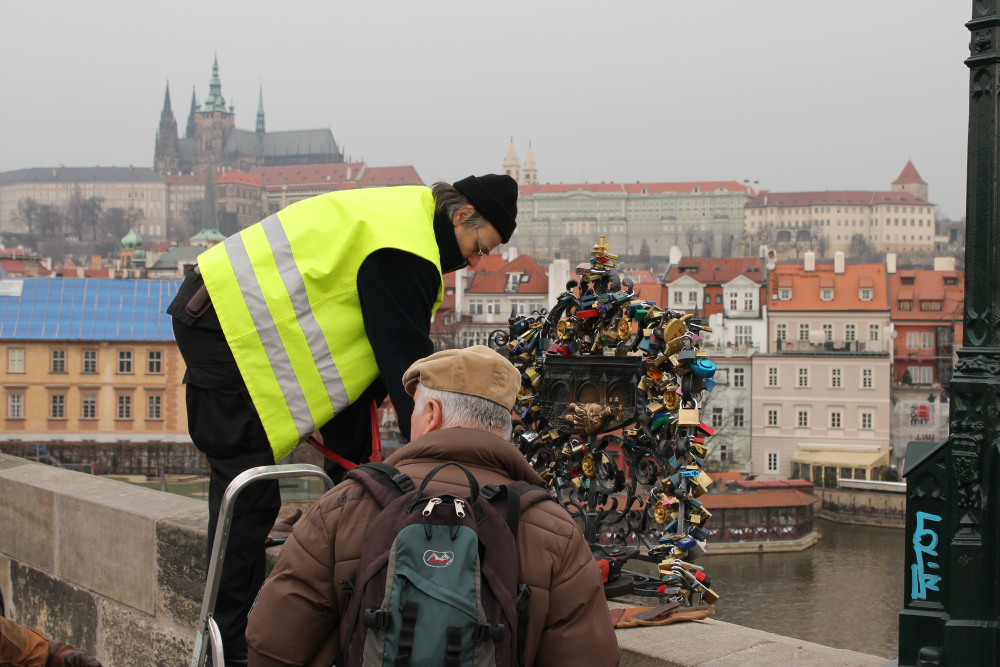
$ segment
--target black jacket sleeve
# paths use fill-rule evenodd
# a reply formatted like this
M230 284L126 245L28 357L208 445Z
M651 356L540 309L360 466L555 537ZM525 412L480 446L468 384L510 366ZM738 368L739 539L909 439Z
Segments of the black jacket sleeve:
M408 440L410 436L410 418L415 404L402 386L402 376L412 363L433 353L434 347L429 335L432 308L440 288L440 276L432 263L411 253L395 249L382 249L366 257L358 273L358 289L366 333L373 350L381 378L387 388L397 415L401 434Z

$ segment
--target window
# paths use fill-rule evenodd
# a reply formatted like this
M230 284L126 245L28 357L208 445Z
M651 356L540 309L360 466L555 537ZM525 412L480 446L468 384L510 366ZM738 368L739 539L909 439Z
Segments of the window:
M907 348L912 349L917 349L919 346L919 334L916 332L907 332Z
M921 301L921 311L941 311L941 301Z
M873 388L873 369L862 369L862 388L867 389Z
M833 368L831 371L831 388L842 388L842 369L837 368Z
M772 473L778 473L779 464L778 453L769 452L767 455L767 472Z
M717 294L716 297L716 304L722 304L723 302L723 295L721 294Z
M861 412L861 430L869 430L873 429L873 414L870 412Z
M737 428L744 428L744 408L734 408L733 413L733 426Z
M730 310L737 310L738 304L738 294L735 292L731 292L729 295L729 306Z
M162 397L158 395L149 395L147 398L147 419L161 419L162 415Z
M128 374L132 373L132 351L122 350L118 352L118 374Z
M683 294L680 290L676 290L675 292L674 290L674 303L677 304L683 304Z
M95 419L97 416L96 412L97 402L97 396L93 394L84 394L82 397L82 412L81 417L84 419Z
M735 368L733 372L733 386L739 388L744 387L745 369L741 368Z
M808 342L810 337L810 325L807 323L799 323L799 335L798 340Z
M859 290L859 297L861 301L872 301L872 290L866 288Z
M470 300L470 308L469 313L472 315L483 314L483 304L481 300Z
M8 348L8 373L24 373L24 348Z
M921 335L921 349L934 349L934 332L922 332Z
M720 461L724 461L731 460L727 445L723 444L724 445L720 445L720 453L719 455Z
M809 387L809 373L808 368L798 368L798 387Z
M856 341L856 324L845 324L845 341Z
M735 328L735 343L737 347L748 346L753 346L752 337L752 327L749 325L737 325Z
M753 292L744 292L744 311L755 311L754 300L754 296Z
M50 372L55 373L66 373L66 350L51 350L51 363Z
M61 419L65 418L65 395L61 394L54 394L50 396L50 419Z
M869 324L869 340L874 342L879 340L879 324Z
M117 419L132 419L132 410L131 395L119 395L117 398Z
M777 341L779 342L787 340L787 324L776 324L776 331Z
M767 412L767 426L774 427L778 426L778 411L775 409L769 409Z
M97 373L97 350L83 350L83 363L82 372L86 374L93 374Z
M714 407L712 411L712 428L720 428L723 424L723 411L721 407Z
M899 304L899 310L902 311L910 311L911 309L911 301L900 301Z
M821 289L821 293L820 297L822 301L833 301L833 289Z
M842 428L841 422L842 412L830 412L830 429L838 429Z
M698 302L698 293L696 292L688 292L688 302L692 304L697 304Z
M829 342L833 340L833 324L823 324L822 328L824 336L824 341Z
M148 351L147 372L149 374L158 374L162 373L162 351Z
M920 380L919 380L921 384L933 384L933 367L929 366L924 366L920 368Z
M7 417L10 419L24 419L24 394L8 394L7 407Z
M778 381L778 367L768 367L768 381L767 386L771 387L775 387L779 386Z
M779 291L779 300L791 300L791 288L781 288Z
M797 426L800 428L808 428L809 424L809 415L808 411L804 410L799 410L797 414Z

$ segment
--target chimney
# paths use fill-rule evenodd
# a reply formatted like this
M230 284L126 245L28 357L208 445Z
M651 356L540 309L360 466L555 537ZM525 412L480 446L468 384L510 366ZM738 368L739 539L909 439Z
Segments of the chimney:
M765 206L767 206L768 202L768 197L765 193L763 204Z
M934 257L934 271L955 271L955 257Z
M759 192L759 181L754 181L753 184L753 193L755 196L760 193Z
M353 169L349 166L348 165L346 172L346 178L347 180L351 180L352 170Z
M886 253L886 260L887 274L891 275L896 273L897 270L896 265L896 253Z
M805 253L804 258L804 271L809 273L815 272L815 253L811 251Z
M845 272L845 256L843 251L836 251L834 258L834 266L835 274L839 275L843 275Z
M507 262L513 262L518 257L518 253L515 247L509 247L507 253Z

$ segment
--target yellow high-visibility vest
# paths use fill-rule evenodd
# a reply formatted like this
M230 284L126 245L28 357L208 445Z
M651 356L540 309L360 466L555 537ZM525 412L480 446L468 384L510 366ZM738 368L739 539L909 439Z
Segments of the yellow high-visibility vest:
M356 280L363 261L375 250L390 248L406 251L432 262L441 274L440 255L433 228L434 200L431 190L421 185L333 192L298 202L233 236L199 256L199 267L224 333L260 417L277 461L291 452L297 444L352 403L380 373L365 331ZM443 279L432 312L436 312L443 296Z

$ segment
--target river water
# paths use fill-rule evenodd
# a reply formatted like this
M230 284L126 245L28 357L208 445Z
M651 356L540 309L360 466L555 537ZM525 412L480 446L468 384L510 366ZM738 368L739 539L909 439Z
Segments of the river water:
M722 597L716 605L715 619L833 647L848 649L891 659L897 657L898 615L903 606L904 564L904 531L900 529L855 526L815 519L823 539L803 552L706 556L697 561L713 578L712 588ZM639 563L629 562L625 568L639 571L648 571Z

